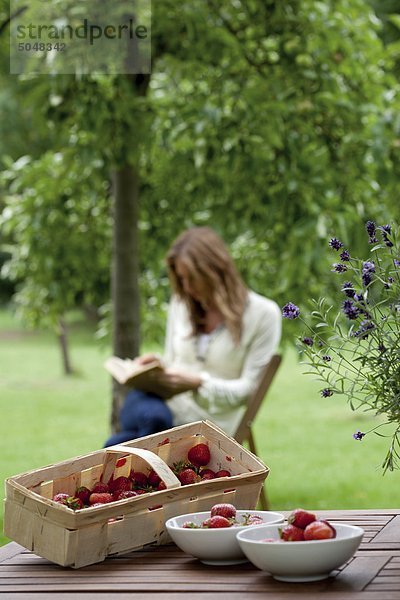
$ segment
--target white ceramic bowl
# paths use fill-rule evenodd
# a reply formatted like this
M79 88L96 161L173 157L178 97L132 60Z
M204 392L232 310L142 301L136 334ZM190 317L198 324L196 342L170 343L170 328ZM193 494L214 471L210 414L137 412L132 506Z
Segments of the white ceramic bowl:
M353 556L361 542L364 532L362 528L345 524L332 523L336 530L337 534L335 538L324 540L300 541L296 542L276 541L262 541L268 539L279 540L279 525L261 525L256 528L238 532L237 539L243 552L252 563L260 569L270 572L275 579L291 582L302 582L319 580L328 577L330 572L343 564Z
M181 550L199 559L206 564L218 565L237 564L247 561L236 538L236 534L241 531L258 527L263 525L235 526L217 529L199 529L183 528L183 524L189 520L200 526L210 515L210 511L175 516L166 521L166 526L171 538ZM242 522L242 516L246 514L261 516L264 523L284 523L284 515L275 512L251 510L237 510L237 520Z

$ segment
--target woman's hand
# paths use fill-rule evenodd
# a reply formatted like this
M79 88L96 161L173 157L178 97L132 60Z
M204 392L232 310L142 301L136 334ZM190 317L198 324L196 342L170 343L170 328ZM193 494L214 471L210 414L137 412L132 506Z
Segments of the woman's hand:
M196 389L200 386L202 382L201 378L197 375L175 369L166 369L164 370L157 370L144 374L145 376L142 381L138 382L138 388L148 392L154 393L165 399L170 398L175 395L183 392Z
M161 359L160 355L159 354L151 353L147 353L140 356L135 359L139 365L145 365L156 361L160 361Z

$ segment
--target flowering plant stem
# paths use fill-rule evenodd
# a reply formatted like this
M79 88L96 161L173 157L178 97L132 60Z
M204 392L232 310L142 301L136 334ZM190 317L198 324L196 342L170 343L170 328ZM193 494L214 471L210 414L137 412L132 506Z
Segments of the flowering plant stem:
M395 428L391 435L391 443L382 465L384 471L399 468L400 450L400 252L397 228L387 225L378 227L371 221L367 221L366 228L372 248L370 257L366 260L353 257L336 236L330 240L329 245L334 252L340 252L340 262L333 263L332 270L336 277L341 278L339 308L322 298L313 301L314 308L306 318L300 317L301 311L292 301L283 306L283 317L302 320L308 335L298 337L298 346L309 368L307 372L317 376L324 384L321 395L326 398L336 394L346 395L352 410L361 409L385 416L386 420L366 432L359 431L352 435L356 440L360 440L373 431L379 435L377 429L386 424L394 424ZM381 242L376 238L380 234Z

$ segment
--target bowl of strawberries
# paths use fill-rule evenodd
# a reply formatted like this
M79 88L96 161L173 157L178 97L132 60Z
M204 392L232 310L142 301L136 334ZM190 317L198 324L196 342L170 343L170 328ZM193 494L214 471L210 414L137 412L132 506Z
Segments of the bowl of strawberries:
M240 531L267 524L284 522L284 514L270 511L244 510L238 510L230 503L221 503L213 506L210 511L192 513L173 517L166 521L166 527L171 538L180 549L207 564L216 565L225 565L242 563L247 561L236 539L236 534Z
M355 553L361 542L364 532L360 527L318 519L314 513L300 509L296 509L291 513L283 526L274 524L266 525L238 532L237 539L243 553L255 566L262 570L268 571L277 580L292 582L302 582L315 581L327 578L331 572L347 562Z

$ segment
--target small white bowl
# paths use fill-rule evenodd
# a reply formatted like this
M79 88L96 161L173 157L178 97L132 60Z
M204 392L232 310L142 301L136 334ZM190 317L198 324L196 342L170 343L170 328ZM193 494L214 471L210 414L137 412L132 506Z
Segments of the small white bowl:
M337 533L336 537L331 539L293 542L281 541L279 535L279 525L262 525L255 528L240 531L237 535L237 539L242 550L249 560L258 568L269 572L275 579L290 582L304 582L325 579L334 570L346 562L353 556L361 542L364 532L362 528L346 524L332 523ZM267 539L272 539L278 541L264 541Z
M184 528L183 524L189 520L200 526L210 515L210 511L182 515L171 518L166 521L166 527L171 538L181 550L199 559L205 564L218 565L226 565L247 562L236 538L237 533L244 530L258 528L264 525L233 526L225 528L201 529ZM263 518L263 524L284 523L284 515L270 511L244 510L237 510L236 519L241 521L244 514L257 515Z

